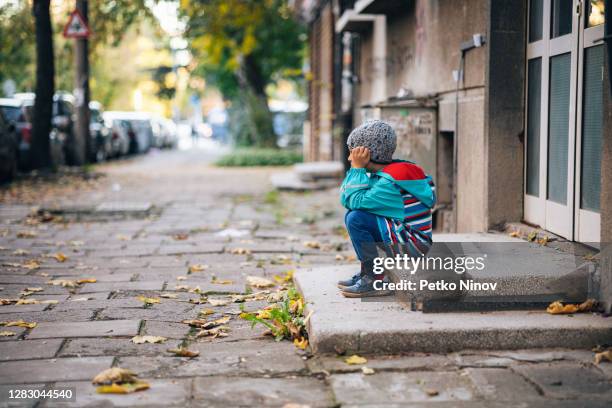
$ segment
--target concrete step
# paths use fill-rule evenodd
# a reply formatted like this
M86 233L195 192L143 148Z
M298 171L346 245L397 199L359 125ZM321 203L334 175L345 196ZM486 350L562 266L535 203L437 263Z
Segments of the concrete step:
M342 179L344 172L344 167L343 163L334 161L328 161L324 162L308 162L295 164L293 168L294 172L299 179L303 181L315 181L321 179Z
M305 181L299 178L295 172L285 172L281 173L276 173L271 175L270 180L275 189L282 190L306 191L311 190L318 190L337 187L340 185L340 181L334 178Z
M529 311L505 311L478 313L461 312L428 314L410 310L410 306L393 297L373 298L366 300L343 298L336 287L336 282L353 274L358 270L358 264L298 269L293 277L306 302L306 313L313 312L308 324L310 343L314 351L320 353L353 352L369 353L434 352L438 353L470 349L484 349L493 350L552 347L587 348L606 343L612 338L612 320L591 314L561 315L548 315L544 309Z

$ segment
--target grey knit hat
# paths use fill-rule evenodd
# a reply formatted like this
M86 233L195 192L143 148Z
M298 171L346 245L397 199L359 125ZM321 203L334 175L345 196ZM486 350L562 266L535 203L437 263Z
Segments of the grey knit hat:
M350 149L360 146L367 147L370 151L370 160L375 163L382 164L386 164L391 163L396 147L396 136L395 132L391 126L385 122L378 120L368 120L353 130L349 135L347 140L347 144Z

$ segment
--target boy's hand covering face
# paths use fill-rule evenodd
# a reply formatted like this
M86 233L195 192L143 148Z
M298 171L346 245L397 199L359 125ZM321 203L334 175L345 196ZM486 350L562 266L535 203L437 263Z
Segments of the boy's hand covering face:
M370 152L368 148L361 146L359 146L352 149L348 159L351 161L351 166L354 168L366 168L366 167L370 161Z

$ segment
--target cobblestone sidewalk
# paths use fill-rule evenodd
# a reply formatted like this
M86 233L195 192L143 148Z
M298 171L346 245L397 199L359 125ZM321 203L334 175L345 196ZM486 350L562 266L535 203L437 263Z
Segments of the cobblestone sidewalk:
M370 357L365 365L375 373L365 375L361 366L347 365L340 356L312 356L289 343L262 336L264 330L238 318L239 303L215 306L188 302L196 296L180 287L197 288L210 298L227 299L227 295L247 292L246 276L273 277L301 265L346 263L350 252L342 230L342 212L334 191L299 194L270 192L267 169L220 169L209 166L207 152L196 151L160 153L99 167L106 175L97 187L57 197L47 193L38 205L74 210L59 218L24 218L30 208L17 202L0 206L1 299L36 299L0 307L0 322L36 322L36 327L0 327L0 406L60 406L59 402L31 400L20 404L8 398L8 390L27 387L75 388L77 399L65 405L86 406L323 406L510 406L608 406L612 400L612 363L594 364L591 350L537 350ZM152 385L149 390L126 395L97 395L90 379L110 366L129 368ZM209 319L231 316L229 337L199 338L183 320L197 318L202 309L213 309ZM74 208L91 208L100 203L138 204L148 202L155 206L149 213L94 213ZM166 350L180 345L201 353L193 359L174 357ZM165 336L165 344L135 344L130 340L137 335ZM95 277L96 283L82 283L73 288L47 284L51 280L76 281ZM144 308L139 296L160 298L161 302ZM265 300L245 304L250 311L266 306ZM304 241L316 241L319 245L304 246ZM208 265L200 272L192 265Z

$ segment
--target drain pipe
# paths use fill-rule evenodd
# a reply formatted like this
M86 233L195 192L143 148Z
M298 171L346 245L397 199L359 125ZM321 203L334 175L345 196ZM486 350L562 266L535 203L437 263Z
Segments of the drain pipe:
M458 70L453 71L453 76L456 83L455 96L455 120L454 129L453 152L453 184L452 193L453 215L454 231L456 232L458 227L457 196L458 170L458 146L459 124L459 98L460 82L463 86L464 80L465 56L467 52L475 48L479 48L485 44L485 36L482 34L473 34L472 39L468 41L461 43L460 48L460 58Z

